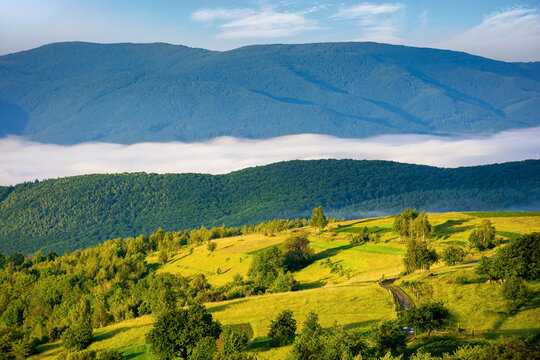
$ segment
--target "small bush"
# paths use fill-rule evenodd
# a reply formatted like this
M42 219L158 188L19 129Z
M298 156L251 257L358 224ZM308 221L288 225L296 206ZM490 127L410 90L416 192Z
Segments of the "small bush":
M210 240L207 244L207 249L211 252L212 252L216 249L217 245L215 242L211 241Z

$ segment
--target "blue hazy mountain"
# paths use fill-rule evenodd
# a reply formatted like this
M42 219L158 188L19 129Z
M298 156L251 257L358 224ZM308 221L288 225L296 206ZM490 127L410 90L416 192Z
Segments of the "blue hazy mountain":
M396 133L480 133L540 125L540 63L505 63L459 52L371 43L332 43L249 46L222 52L163 44L100 44L72 42L52 44L0 57L0 136L8 134L22 135L37 141L67 144L89 141L132 143L142 141L198 141L225 135L252 138L265 138L298 133L320 133L346 137L360 137Z

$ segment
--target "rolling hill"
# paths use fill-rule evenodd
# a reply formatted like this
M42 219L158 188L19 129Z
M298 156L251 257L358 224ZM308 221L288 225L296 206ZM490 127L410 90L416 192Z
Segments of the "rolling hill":
M341 218L394 214L408 207L429 211L501 210L538 210L540 205L540 160L536 160L452 169L379 161L333 160L292 161L251 168L222 175L188 174L145 174L87 175L20 184L13 187L0 187L0 252L9 253L20 251L27 253L43 250L64 251L87 247L111 238L153 233L161 225L165 231L203 226L239 226L251 223L255 224L273 218L310 217L313 207L323 205L326 215Z
M393 217L381 217L336 223L320 233L309 227L301 229L309 234L310 245L315 253L312 264L293 273L300 285L297 291L248 296L206 303L208 310L223 326L245 331L249 336L248 353L260 359L285 359L292 346L270 347L267 334L270 323L281 310L291 310L298 323L298 333L310 311L317 312L322 328L332 329L337 321L347 331L361 331L367 339L374 326L385 320L397 318L391 294L377 284L381 277L398 279L395 284L407 294L415 304L432 301L440 301L449 309L450 317L441 331L429 337L408 340L409 354L419 349L439 355L443 352L450 353L462 345L483 343L501 336L538 336L540 329L537 321L540 311L538 306L540 283L537 279L526 282L530 290L526 304L515 311L505 311L507 302L501 292L501 284L486 282L484 277L475 273L476 261L483 255L492 256L498 249L483 251L469 249L464 263L449 266L440 261L429 270L403 275L403 258L407 247L392 230ZM259 233L215 239L216 249L210 251L205 243L193 243L170 251L170 258L163 263L158 260L158 251L150 252L145 258L145 264L159 276L182 276L189 281L202 274L213 289L219 289L239 275L247 279L250 266L257 253L282 244L291 234L291 230L268 236ZM429 220L435 230L429 244L440 254L451 244L467 250L469 234L486 219L490 220L504 240L515 239L521 235L540 230L540 214L505 213L451 213L429 214ZM103 327L96 327L90 349L98 352L113 349L119 351L127 359L141 360L158 358L152 354L145 335L152 327L157 316L150 314L113 322ZM88 253L106 252L108 248L116 251L130 242L112 241L81 253L74 253L64 256L65 267L91 268ZM113 313L113 307L130 303L134 297L140 296L140 289L133 293L121 292L123 301L118 301L118 286L110 286L99 288ZM56 340L38 347L37 352L31 359L56 359L68 352L61 341ZM354 245L350 243L351 235L361 232L363 228L381 235L380 240ZM43 262L33 266L33 271L44 275L35 278L33 286L41 290L40 282L47 283L49 263ZM80 289L57 280L51 288L67 288L60 303L69 303L69 296ZM45 298L50 291L35 292Z
M333 43L249 46L229 51L220 52L163 44L100 44L73 42L52 44L0 57L0 137L7 134L22 135L34 141L62 144L71 144L88 141L131 143L143 141L199 141L221 136L263 138L302 133L319 133L345 137L361 137L397 133L441 134L450 133L482 133L540 125L537 114L540 106L540 68L537 63L506 63L458 52L371 43Z

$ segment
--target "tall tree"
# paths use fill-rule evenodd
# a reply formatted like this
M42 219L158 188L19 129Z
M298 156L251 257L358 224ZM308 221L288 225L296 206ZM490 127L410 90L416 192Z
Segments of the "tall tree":
M416 238L421 238L425 242L426 237L430 237L432 233L432 227L430 223L427 215L425 211L424 211L416 217L412 222L412 232Z
M393 231L399 235L402 242L407 238L412 238L413 235L412 222L418 217L419 213L416 209L406 209L400 214L395 217L393 227Z
M312 216L309 225L312 227L316 228L318 233L319 232L326 227L328 223L328 221L323 212L323 209L321 205L313 210Z

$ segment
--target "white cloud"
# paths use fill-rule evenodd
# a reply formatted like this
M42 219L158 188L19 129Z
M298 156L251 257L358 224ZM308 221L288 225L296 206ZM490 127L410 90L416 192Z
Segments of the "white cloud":
M235 19L248 16L253 15L254 11L251 9L242 8L232 9L221 8L217 9L201 9L196 11L191 14L191 20L198 22L208 22L213 21L219 19Z
M368 3L364 3L355 6L349 7L341 7L337 13L331 16L331 18L342 19L369 18L373 19L375 17L379 15L385 15L392 14L405 8L403 4L380 4L380 5Z
M267 8L258 10L252 9L222 9L200 9L191 14L191 19L198 22L207 23L215 21L226 21L217 26L222 30L216 37L223 39L258 38L270 38L294 36L304 31L317 30L322 28L317 25L317 21L307 18L306 15L322 8L313 8L300 12L279 12L272 8Z
M161 173L178 173L193 172L219 174L248 167L295 159L322 159L326 158L375 159L448 167L475 165L535 158L540 158L540 127L502 132L494 135L473 137L443 137L420 135L388 135L363 139L346 139L323 135L305 134L287 136L263 140L250 140L224 137L201 143L141 143L130 145L106 143L90 143L68 146L64 146L31 142L19 137L8 137L0 140L0 183L5 185L42 179L94 173L114 173L143 171Z
M404 20L404 16L405 6L400 3L389 3L381 4L363 3L349 7L340 7L337 13L330 16L331 19L338 20L355 20L358 27L362 34L359 38L353 39L356 41L374 41L397 44L401 44L405 41L397 35Z
M500 12L493 13L488 16L478 25L439 45L454 50L459 50L487 57L505 61L538 61L540 58L540 14L538 9L530 9L519 7Z

